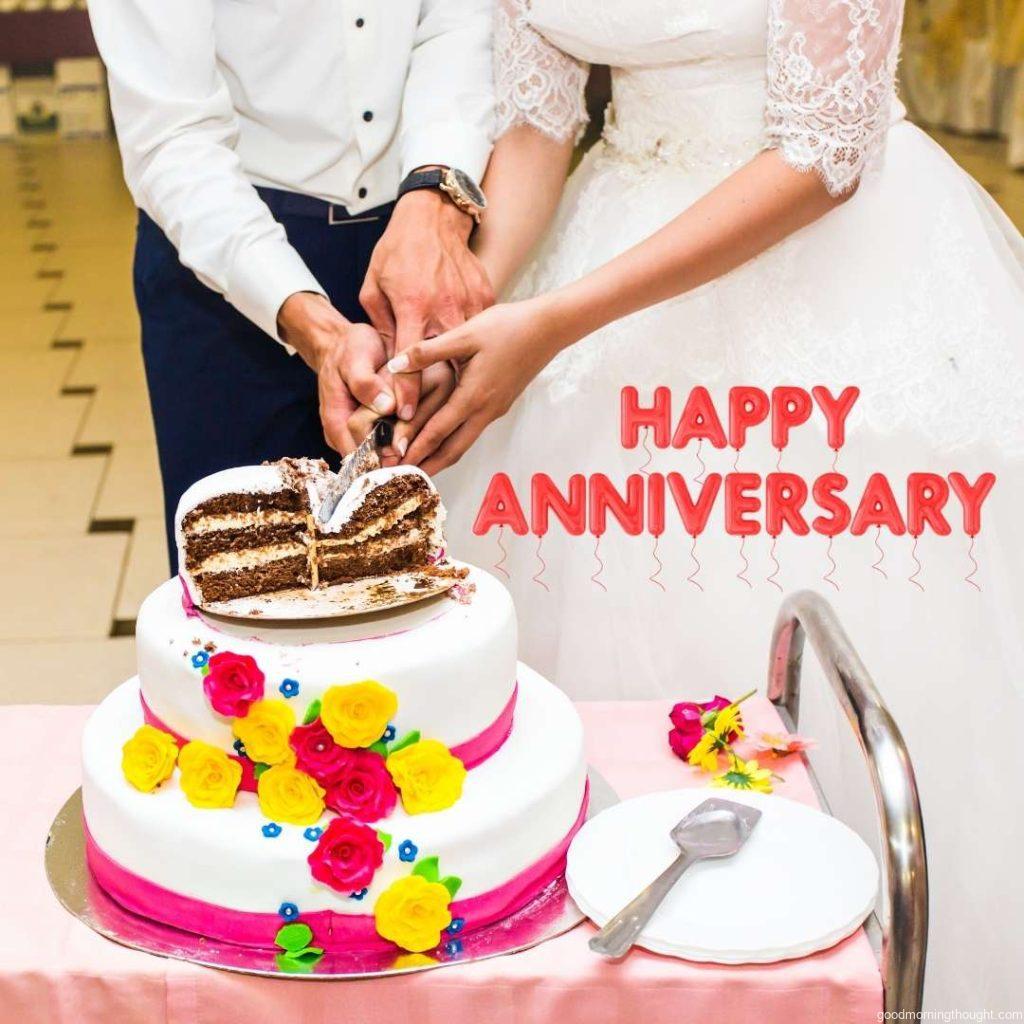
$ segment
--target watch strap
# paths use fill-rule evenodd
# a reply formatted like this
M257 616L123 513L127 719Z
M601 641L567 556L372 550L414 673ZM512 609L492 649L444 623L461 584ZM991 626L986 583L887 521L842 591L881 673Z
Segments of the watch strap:
M422 189L439 189L444 179L445 170L438 168L415 171L409 173L399 186L397 199L412 191Z

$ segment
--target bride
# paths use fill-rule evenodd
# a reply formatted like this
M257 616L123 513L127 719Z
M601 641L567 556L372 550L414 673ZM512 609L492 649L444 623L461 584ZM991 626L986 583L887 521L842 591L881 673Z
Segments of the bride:
M764 679L768 639L781 591L810 586L827 594L905 731L925 797L939 934L954 934L961 919L1001 911L997 895L976 906L962 875L1006 878L1006 867L984 856L960 824L959 807L991 807L997 779L1024 774L1020 747L989 737L1019 735L1024 727L1024 545L1020 536L1024 477L1024 241L986 193L905 116L894 90L903 3L884 0L499 0L495 47L500 131L484 184L491 203L477 239L477 252L505 300L455 330L396 354L389 367L399 374L454 359L461 374L452 396L411 439L399 436L405 460L441 474L453 552L506 574L516 600L524 658L576 697L702 697L743 692ZM977 536L894 536L879 529L857 537L732 537L715 521L695 540L669 525L657 543L610 528L598 541L553 529L540 537L471 530L492 474L507 472L528 514L530 476L544 471L564 490L572 473L605 473L620 488L630 473L677 470L696 482L712 471L772 472L780 462L809 480L837 463L856 495L872 471L899 481L915 470L998 475ZM808 423L780 453L760 434L741 450L622 448L618 428L619 391L631 384L648 403L656 386L667 385L679 401L694 385L709 385L717 400L734 384L860 387L845 446L834 453ZM613 94L602 137L562 186L586 115L582 97L589 62L611 65ZM945 944L932 954L932 978L984 976L984 953ZM1003 848L1024 842L1023 818Z

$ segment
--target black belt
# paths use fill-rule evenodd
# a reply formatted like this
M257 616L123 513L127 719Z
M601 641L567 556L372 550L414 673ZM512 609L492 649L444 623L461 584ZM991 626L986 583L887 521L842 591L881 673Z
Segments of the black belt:
M387 218L393 209L394 201L356 213L350 213L344 205L330 203L317 197L304 194L266 187L258 186L257 191L277 219L288 216L321 219L333 226L347 224L367 223Z

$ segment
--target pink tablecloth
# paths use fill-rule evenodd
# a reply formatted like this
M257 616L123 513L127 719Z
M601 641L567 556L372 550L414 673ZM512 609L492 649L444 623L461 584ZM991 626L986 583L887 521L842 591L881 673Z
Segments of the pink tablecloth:
M79 782L79 737L89 707L0 707L0 858L0 1023L5 1024L82 1024L218 1024L230 1022L359 1022L529 1024L618 1024L629 1021L658 1024L777 1022L781 1024L862 1024L876 1020L881 1006L880 974L863 931L821 955L779 965L732 967L694 964L637 951L621 964L605 963L588 951L586 941L593 929L586 924L551 942L518 955L398 978L327 984L291 979L262 979L206 969L125 949L96 935L65 912L51 895L43 868L43 843L51 819ZM665 741L667 705L663 703L581 703L590 760L623 797L697 783L692 772L669 754ZM792 758L779 769L788 781L779 788L790 798L815 802L804 768ZM772 706L756 698L744 706L748 724L754 729L777 726Z

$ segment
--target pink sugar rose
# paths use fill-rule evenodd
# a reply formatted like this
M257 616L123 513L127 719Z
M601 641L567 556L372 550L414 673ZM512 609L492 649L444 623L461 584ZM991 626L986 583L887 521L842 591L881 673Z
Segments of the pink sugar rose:
M359 749L347 750L342 748L346 762L335 783L328 789L325 799L326 806L340 814L348 815L359 821L371 823L387 816L393 811L397 798L397 792L383 757L378 753Z
M313 878L346 895L368 887L383 859L384 847L375 829L344 817L333 819L321 836L314 851L309 855L308 860Z
M337 744L318 716L311 724L296 727L291 733L289 742L296 755L296 766L314 778L325 790L337 782L348 763L348 756L349 751Z
M704 731L703 716L708 712L717 711L732 704L727 698L717 695L710 701L701 703L683 702L676 704L672 709L669 717L674 727L668 734L669 745L676 756L684 760L700 740ZM732 733L729 738L731 742L737 738L737 733Z
M225 651L212 655L208 663L208 671L203 680L204 692L213 709L220 714L233 717L245 717L251 704L263 698L264 690L264 675L252 657Z

